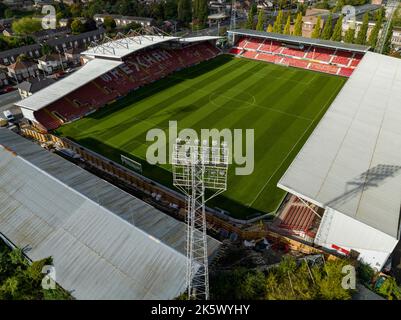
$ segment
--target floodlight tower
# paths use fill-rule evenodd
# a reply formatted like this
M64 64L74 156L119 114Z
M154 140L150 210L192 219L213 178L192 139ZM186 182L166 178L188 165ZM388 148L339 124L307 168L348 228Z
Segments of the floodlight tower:
M200 145L198 140L191 141L177 139L176 143L173 147L172 163L173 165L173 184L185 194L187 202L187 240L186 244L187 256L187 260L186 281L188 293L188 299L200 299L209 300L209 294L208 259L205 208L205 202L226 190L227 186L228 154L228 149L225 143L218 145L217 141L212 141L212 147L209 146L209 141L205 140ZM205 194L208 189L208 195Z
M230 30L233 31L236 29L236 0L232 0L231 7L230 27ZM233 37L232 41L234 44L234 33L232 37Z

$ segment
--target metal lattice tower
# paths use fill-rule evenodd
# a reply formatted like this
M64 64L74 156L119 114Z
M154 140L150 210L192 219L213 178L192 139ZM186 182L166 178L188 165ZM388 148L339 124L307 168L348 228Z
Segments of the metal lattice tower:
M382 53L384 49L388 35L388 34L390 27L394 14L397 10L398 5L400 1L394 0L393 1L389 1L386 7L388 10L386 13L386 18L387 18L382 28L382 31L377 43L375 51L377 53Z
M205 202L210 199L225 191L227 186L228 152L227 145L223 144L220 146L213 140L211 148L208 141L203 141L201 146L198 140L192 141L188 140L184 141L177 139L176 143L173 147L173 184L185 194L187 201L187 216L186 220L187 224L187 260L186 281L188 293L188 299L200 299L209 300L208 258L206 224L205 207ZM208 189L208 196L205 194Z
M232 31L236 29L236 0L232 0L231 9L230 27L231 32ZM232 41L234 44L234 33L232 37L233 37Z

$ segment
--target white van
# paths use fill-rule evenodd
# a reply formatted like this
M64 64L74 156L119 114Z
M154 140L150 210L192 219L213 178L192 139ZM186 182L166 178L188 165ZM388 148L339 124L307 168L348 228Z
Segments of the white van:
M14 116L9 110L6 110L2 113L4 113L4 115L8 121L12 121L15 120Z

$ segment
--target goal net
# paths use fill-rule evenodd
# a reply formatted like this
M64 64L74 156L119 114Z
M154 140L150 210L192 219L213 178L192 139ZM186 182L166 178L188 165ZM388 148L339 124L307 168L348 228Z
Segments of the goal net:
M141 163L140 163L129 158L123 155L120 155L122 164L126 165L127 166L140 173L142 173L142 167Z

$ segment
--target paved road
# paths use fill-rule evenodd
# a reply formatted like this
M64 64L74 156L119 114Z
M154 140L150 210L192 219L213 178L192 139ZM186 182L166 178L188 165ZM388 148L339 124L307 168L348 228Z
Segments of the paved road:
M11 110L13 114L17 115L22 112L20 112L19 108L13 106L14 103L20 100L21 100L18 90L14 91L0 95L0 117L3 117L3 111L7 110Z

